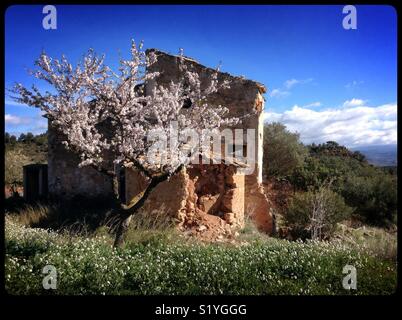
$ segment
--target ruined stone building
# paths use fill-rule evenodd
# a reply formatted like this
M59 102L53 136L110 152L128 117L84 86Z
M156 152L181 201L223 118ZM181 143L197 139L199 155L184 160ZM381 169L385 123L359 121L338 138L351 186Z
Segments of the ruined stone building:
M237 174L236 166L228 164L195 165L186 169L159 185L153 191L140 211L150 214L167 214L175 218L179 226L190 226L194 224L203 230L208 229L208 223L213 226L234 227L243 227L245 219L249 218L255 222L258 228L268 233L273 233L273 219L270 209L269 202L264 193L262 186L263 118L264 99L262 94L266 91L265 87L260 83L240 77L234 77L227 73L219 72L218 77L219 82L225 79L230 79L230 88L220 90L215 96L213 104L227 106L232 116L240 117L249 114L238 127L255 129L256 162L254 173L250 175ZM49 145L48 176L49 194L57 197L70 198L76 195L84 195L90 197L113 197L112 180L90 167L78 168L78 158L66 150L60 142L60 136L49 126ZM145 86L145 94L149 93L154 85L167 85L171 81L178 81L180 73L176 56L153 50L159 58L150 71L159 71L160 75L150 83ZM124 189L126 202L145 188L147 182L145 178L135 170L126 170L124 177ZM192 70L198 72L200 79L207 79L215 70L204 66L189 58L185 58L185 64Z

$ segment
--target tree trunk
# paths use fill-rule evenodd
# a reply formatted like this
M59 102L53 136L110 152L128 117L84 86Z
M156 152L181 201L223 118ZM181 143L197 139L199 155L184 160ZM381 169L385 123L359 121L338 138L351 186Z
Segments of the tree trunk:
M159 184L164 181L168 180L168 178L172 175L168 174L160 174L162 175L153 176L150 181L150 182L140 198L134 203L127 206L121 202L118 210L120 218L120 222L118 226L114 243L114 247L121 247L124 243L124 239L133 215L141 208L154 188ZM117 176L114 176L113 180L114 182L114 189L117 200L121 199L119 192ZM174 174L180 171L183 168L183 164L176 169L173 173Z
M124 238L129 227L129 225L131 221L132 215L129 215L120 222L117 230L115 239L114 243L114 247L121 247L124 243Z

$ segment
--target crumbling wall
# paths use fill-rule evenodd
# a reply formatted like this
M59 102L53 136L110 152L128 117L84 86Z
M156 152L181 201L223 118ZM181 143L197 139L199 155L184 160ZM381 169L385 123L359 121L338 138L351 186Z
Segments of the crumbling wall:
M194 181L196 200L195 206L204 213L220 217L234 227L243 227L244 221L244 175L237 174L237 170L233 165L217 164L206 165L200 164L189 168L189 177Z
M154 190L150 194L148 198L140 210L140 213L145 213L152 216L162 216L164 215L172 217L178 224L183 223L187 213L189 213L188 206L191 190L191 182L185 169L170 177L170 180L165 181L156 186ZM129 193L133 193L133 189L140 190L137 185L137 179L127 183L126 187ZM138 171L135 169L131 169L133 175L138 177ZM146 184L146 180L143 176L140 178L141 184Z
M198 225L199 220L205 215L212 215L220 218L228 224L236 228L243 227L244 223L244 175L240 175L236 174L236 168L222 164L214 165L196 165L184 169L175 175L169 180L161 183L150 193L149 197L143 206L140 211L155 216L166 215L176 220L179 226L189 226ZM146 187L149 181L136 169L131 168L126 171L126 178L128 182L126 186L126 193L128 201L143 191Z
M242 122L231 128L255 129L255 140L256 152L255 157L256 161L253 173L243 177L244 181L244 188L240 189L234 188L231 193L235 203L239 198L244 204L242 209L244 214L254 220L260 230L269 233L273 233L273 218L270 204L265 195L262 185L263 132L263 119L264 99L262 95L265 91L265 87L261 84L241 77L234 77L227 73L218 72L218 81L230 80L230 88L221 89L210 98L210 105L222 105L228 107L230 116L242 118ZM167 54L157 50L152 49L158 58L156 63L152 65L151 71L160 71L159 77L147 84L145 89L147 94L150 94L156 85L167 86L171 81L176 82L181 78L181 73L179 69L179 57ZM209 79L216 70L201 65L193 59L185 58L183 63L186 63L188 69L199 74L202 88L209 85ZM232 216L229 211L228 216Z
M260 230L261 230L269 234L275 233L274 219L272 211L272 206L266 196L262 184L263 147L263 140L264 118L263 112L264 108L264 99L260 91L256 96L253 106L257 110L257 114L253 117L251 125L254 125L256 129L256 164L254 173L250 175L246 175L246 187L245 192L246 204L245 211L250 218L252 218Z

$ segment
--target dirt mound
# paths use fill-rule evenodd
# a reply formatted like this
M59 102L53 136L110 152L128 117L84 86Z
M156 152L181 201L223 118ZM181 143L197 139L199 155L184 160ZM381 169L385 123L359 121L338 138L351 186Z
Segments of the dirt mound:
M214 215L208 214L200 210L197 210L195 215L186 221L179 227L185 237L194 237L199 240L207 242L226 241L230 241L234 239L238 234L237 227L229 223L225 220L218 216Z

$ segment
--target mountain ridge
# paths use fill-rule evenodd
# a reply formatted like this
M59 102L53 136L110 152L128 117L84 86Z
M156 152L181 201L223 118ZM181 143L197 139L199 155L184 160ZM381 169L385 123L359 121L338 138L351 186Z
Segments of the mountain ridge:
M369 163L378 166L382 167L389 166L397 166L397 144L387 144L383 145L373 145L359 146L351 148L349 150L357 151L361 152L366 158Z

